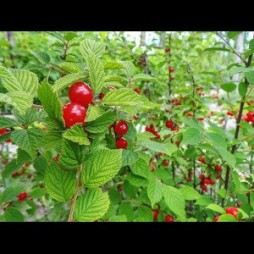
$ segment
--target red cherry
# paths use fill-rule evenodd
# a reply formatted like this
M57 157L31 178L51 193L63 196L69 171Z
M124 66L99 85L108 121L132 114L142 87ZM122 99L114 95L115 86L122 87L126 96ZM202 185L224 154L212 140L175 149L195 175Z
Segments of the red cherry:
M27 192L22 192L24 193L19 193L21 194L17 195L17 197L19 201L22 201L26 199L28 195Z
M174 131L178 132L179 130L179 128L175 125L170 129L173 131Z
M173 216L169 215L166 215L164 219L164 222L174 222L174 220Z
M86 115L86 109L82 106L81 105L74 102L69 102L71 103L67 103L63 108L63 117L65 124L66 127L68 128L74 125L75 124L80 123L84 125L85 124L84 122Z
M170 53L170 48L165 48L165 53Z
M15 172L10 175L14 178L18 176L19 176L19 172Z
M84 107L89 105L93 100L93 92L91 88L86 83L82 82L77 82L70 87L68 94L71 101L79 104Z
M153 220L157 220L158 219L159 211L158 209L154 209L153 212Z
M174 72L174 68L173 67L169 67L168 71L171 73Z
M238 208L236 207L230 207L226 208L226 213L229 214L233 215L236 219L237 218L238 212Z
M217 171L221 171L222 169L221 165L215 165L215 170Z
M169 119L167 120L166 120L165 124L167 128L171 128L170 129L174 126L174 122L170 119Z
M203 183L209 185L210 183L210 179L209 178L205 178L203 181Z
M205 184L201 184L200 186L202 190L206 192L208 190L206 185Z
M150 168L151 172L153 172L157 169L156 168L154 165L150 167L152 168L151 169Z
M134 91L139 94L141 93L141 89L139 88L135 88Z
M11 143L12 141L10 138L5 141L7 143Z
M205 158L203 157L199 157L198 160L200 162L203 164L206 164Z
M214 185L215 183L216 182L212 179L210 179L210 185Z
M121 137L117 139L116 142L116 147L119 149L126 149L128 145L128 143L126 139L122 137Z
M227 114L229 116L234 116L234 114L230 111L228 111Z
M105 96L105 94L104 93L100 93L99 96L100 99L102 100Z
M218 215L214 217L213 222L218 222L218 221L220 217L220 215Z
M204 180L205 176L202 174L200 174L199 177L200 180Z
M121 136L126 134L128 131L128 124L124 121L122 120L118 122L114 127L114 129L115 133L116 133Z
M164 160L163 163L163 165L167 167L168 165L169 167L169 161L168 160Z
M158 131L154 131L153 133L157 139L160 139L160 133Z
M1 130L0 128L0 135L3 135L9 132L8 131L6 128L2 128Z

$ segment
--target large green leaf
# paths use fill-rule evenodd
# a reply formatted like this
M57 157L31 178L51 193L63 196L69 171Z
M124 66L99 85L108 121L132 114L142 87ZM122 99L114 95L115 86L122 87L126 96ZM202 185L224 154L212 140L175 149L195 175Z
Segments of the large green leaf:
M245 75L246 79L248 80L249 84L252 84L250 85L254 84L254 71L248 71L250 72L246 72Z
M147 194L151 203L152 207L162 199L162 184L155 178L150 180L148 185L147 188Z
M183 195L185 200L196 200L200 198L201 196L193 187L187 186L182 187L184 188L180 188L180 190Z
M225 209L220 206L216 204L209 204L206 208L214 211L218 213L223 214L225 213Z
M206 134L208 141L208 143L215 147L222 147L220 148L225 149L227 148L227 144L224 136L221 134L213 132L207 132Z
M57 163L56 162L52 162L48 167L46 170L45 175L45 186L46 190L50 195L50 196L58 201L63 202L65 202L69 200L73 197L75 189L76 181L76 172L70 171L66 171L58 167Z
M79 125L74 125L74 126L64 132L63 136L64 138L76 143L80 144L81 145L89 145L90 143L89 138L88 140L87 135L84 131L83 127Z
M104 43L93 41L95 40L86 39L80 43L80 50L81 54L86 61L88 57L93 54L97 57L102 56L100 55L104 54L105 48L105 44L102 44Z
M0 117L0 128L4 128L8 127L9 128L14 127L18 125L16 121L10 118L6 117Z
M127 166L127 165L130 166L136 162L138 160L139 156L137 152L129 150L123 150L122 155L122 167Z
M148 181L146 178L132 174L133 173L129 173L126 178L127 182L128 180L130 184L136 187L147 187L149 182Z
M233 92L236 88L237 87L235 83L229 82L231 83L225 83L220 86L222 89L228 93Z
M87 115L85 121L86 119L86 122L94 121L96 119L100 116L104 114L105 113L105 109L99 106L89 105L87 112Z
M91 188L95 188L100 186L104 184L110 180L117 174L121 167L122 161L122 151L120 150L99 150L89 156L88 160L86 160L83 171L82 172L82 178L84 185Z
M220 147L216 147L216 149L221 157L222 157L222 159L226 161L228 165L232 168L234 168L236 163L236 159L235 159L234 155L233 155L228 151L227 150Z
M185 204L184 197L181 191L171 186L168 186L164 185L162 191L165 202L169 208L171 210L176 214L182 218L186 217L185 216Z
M199 144L202 140L202 133L198 130L200 129L192 128L188 128L183 134L183 138L182 143L184 144L195 145Z
M133 165L132 164L130 168L131 168L132 173L138 176L140 176L148 179L150 177L151 173L150 168L148 162L140 158L141 159L138 159Z
M60 130L52 129L53 130L48 130L45 135L43 140L41 141L40 146L41 146L46 150L50 150L55 149L60 147L62 143L62 132Z
M109 207L110 201L108 195L108 193L103 192L99 189L91 189L81 196L77 200L74 212L74 217L76 221L87 222L91 222L100 219L107 211Z
M24 217L20 211L18 209L14 208L8 207L6 210L4 215L6 223L7 222L22 222L24 221Z
M230 214L224 214L220 216L218 220L218 222L237 222L236 218L232 215Z

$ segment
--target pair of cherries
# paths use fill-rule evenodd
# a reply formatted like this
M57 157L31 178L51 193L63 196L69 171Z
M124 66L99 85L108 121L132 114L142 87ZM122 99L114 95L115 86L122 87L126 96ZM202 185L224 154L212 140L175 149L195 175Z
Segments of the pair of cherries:
M124 121L122 120L118 122L114 127L114 132L120 136L120 137L116 139L116 147L119 149L126 149L128 145L127 139L123 138L123 134L124 136L128 131L128 124Z

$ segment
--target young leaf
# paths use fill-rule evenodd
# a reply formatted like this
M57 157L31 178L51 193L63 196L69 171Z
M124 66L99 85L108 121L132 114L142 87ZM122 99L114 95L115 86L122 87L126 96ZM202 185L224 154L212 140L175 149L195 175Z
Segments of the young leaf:
M108 195L108 193L103 192L99 189L91 189L86 192L81 196L77 200L74 212L74 217L76 221L85 222L91 222L100 219L107 211L109 207L110 201Z
M231 83L225 83L221 85L221 89L222 89L228 93L232 92L236 89L236 85L234 83L230 82Z
M87 112L86 121L87 122L93 121L105 113L105 110L101 107L99 106L89 105Z
M149 183L147 189L147 194L150 200L152 207L162 199L162 190L161 192L162 187L160 183L157 179L152 179Z
M89 138L88 140L87 135L84 131L83 127L79 125L74 125L74 126L64 132L63 136L64 138L76 143L80 144L81 145L89 145L90 143Z
M105 49L105 45L103 43L99 42L97 42L93 40L86 39L80 43L80 50L81 54L85 60L92 54L93 54L97 57L99 57L103 54L104 54Z
M225 209L220 206L216 204L209 204L206 208L214 211L218 213L223 214L225 213Z
M80 72L81 74L82 70L76 63L68 62L63 62L61 63L60 64L60 68L65 71L71 73L76 73Z
M122 155L122 151L120 150L99 150L89 156L84 165L84 169L82 172L82 178L84 185L90 188L95 188L100 186L104 184L110 180L117 174L121 167Z
M125 66L121 63L117 62L108 62L103 65L104 69L104 70L113 69L123 69L124 67Z
M66 171L58 167L59 166L55 163L57 162L52 162L48 167L46 170L45 175L45 187L50 196L56 200L61 202L65 202L69 200L73 197L75 189L76 181L76 172L70 171Z

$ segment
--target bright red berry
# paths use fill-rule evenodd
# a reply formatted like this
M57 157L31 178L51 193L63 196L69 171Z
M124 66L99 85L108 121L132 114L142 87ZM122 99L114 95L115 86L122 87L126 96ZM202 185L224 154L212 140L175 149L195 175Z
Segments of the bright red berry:
M173 67L169 67L168 71L171 73L174 72L174 68Z
M128 131L128 124L124 121L122 120L118 122L114 127L114 129L115 133L116 133L121 136L126 134Z
M77 82L70 87L68 94L71 101L79 104L84 107L89 105L93 100L93 92L91 88L86 83L82 82Z
M99 96L100 99L102 100L105 96L105 94L104 93L100 93Z
M206 192L208 190L206 185L204 184L200 184L201 189Z
M134 91L139 94L141 93L141 89L139 88L135 88Z
M205 176L202 174L200 174L199 177L200 180L204 180Z
M6 128L2 128L1 130L0 128L0 135L3 135L9 132L8 131Z
M229 214L233 215L236 219L237 218L238 212L238 208L236 207L230 207L226 208L226 213Z
M174 220L173 216L169 215L166 215L164 219L164 222L174 222Z
M218 215L214 217L213 222L218 222L218 221L220 217L220 215Z
M158 209L154 209L153 212L153 220L157 220L158 219L159 211Z
M63 117L65 124L66 127L68 128L78 123L85 124L84 122L86 115L86 111L85 107L81 106L81 105L74 102L69 102L71 103L67 103L63 108Z
M167 167L168 165L169 167L169 161L168 160L164 160L163 163L163 165Z
M167 128L171 128L170 129L174 126L174 122L170 119L169 119L167 120L166 120L165 124Z
M178 126L174 125L171 129L173 131L174 131L178 132L179 130Z
M27 192L22 192L24 193L19 193L21 194L17 195L17 197L19 201L22 201L26 199L28 195Z
M165 53L170 53L170 48L165 48Z
M205 158L203 157L199 157L198 160L200 162L203 164L206 164Z
M117 139L116 142L116 147L119 149L126 149L128 145L128 143L126 139L122 137L121 137Z
M205 178L203 181L203 183L209 185L211 180L209 178Z
M227 114L229 116L234 116L234 114L230 111L228 111Z
M10 138L5 141L5 142L9 143L13 142L12 141Z
M222 169L221 165L215 165L215 170L217 171L221 171Z

